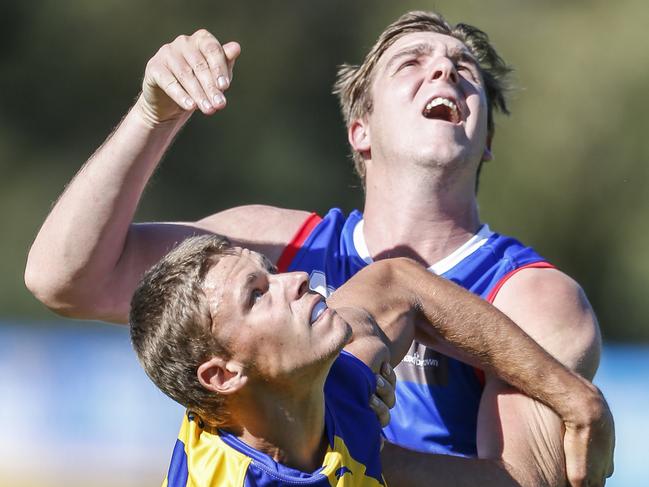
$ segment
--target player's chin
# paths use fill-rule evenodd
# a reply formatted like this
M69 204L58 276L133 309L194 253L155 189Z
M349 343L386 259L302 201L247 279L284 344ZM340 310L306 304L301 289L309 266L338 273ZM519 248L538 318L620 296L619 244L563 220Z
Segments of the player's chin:
M335 310L330 308L328 311L329 313L328 322L328 334L332 335L332 340L338 343L342 343L343 348L352 338L352 328Z
M332 321L332 328L331 347L332 355L337 356L352 339L352 329L350 325L337 314L336 314Z

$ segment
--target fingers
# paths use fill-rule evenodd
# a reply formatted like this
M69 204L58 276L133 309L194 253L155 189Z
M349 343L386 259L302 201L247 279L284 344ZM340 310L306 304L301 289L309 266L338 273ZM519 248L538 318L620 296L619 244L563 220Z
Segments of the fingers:
M384 362L381 367L381 373L382 377L386 379L392 387L394 389L396 386L397 379L396 374L391 366L389 362Z
M214 105L210 98L210 92L206 90L201 83L200 77L205 77L204 73L199 66L199 59L200 53L184 53L171 50L166 58L166 66L173 76L189 96L196 108L206 114L210 114L214 112ZM207 64L203 59L202 63Z
M388 425L390 421L390 414L388 406L384 403L374 394L370 398L370 406L371 408L377 416L382 427L384 427Z
M217 109L225 105L225 99L223 92L228 89L230 85L231 71L230 67L234 62L229 60L224 49L214 36L205 30L200 30L192 36L190 40L183 45L183 54L206 96L206 101ZM212 108L205 104L204 108L208 110Z
M391 379L390 374L387 374L387 378L383 376L383 369L381 375L376 374L376 394L379 399L389 408L393 408L396 400L395 395L395 382L389 380Z
M611 440L608 436L603 439L593 435L589 428L578 428L566 427L564 438L564 447L566 458L566 476L570 487L600 487L605 485L606 479L613 474L613 446Z
M396 400L395 396L396 376L393 370L388 363L384 363L381 368L381 373L376 375L376 390L370 399L370 406L374 411L383 427L387 426L390 421L390 414L389 410L394 406Z
M189 36L181 35L172 42L162 47L148 63L143 86L148 102L158 108L165 110L165 97L157 95L159 89L171 99L177 106L186 111L198 109L205 114L212 114L227 106L224 91L228 89L231 83L233 66L241 51L239 44L235 42L228 43L224 46L208 31L202 29Z
M178 106L187 111L195 109L195 105L192 99L173 73L169 69L166 65L159 66L150 62L147 67L148 77L144 79L146 84L148 80L151 85L160 87Z
M233 72L233 68L235 63L241 52L241 46L236 42L232 41L227 43L223 45L223 49L225 53L226 57L228 61L228 73L230 77L230 80L232 80Z

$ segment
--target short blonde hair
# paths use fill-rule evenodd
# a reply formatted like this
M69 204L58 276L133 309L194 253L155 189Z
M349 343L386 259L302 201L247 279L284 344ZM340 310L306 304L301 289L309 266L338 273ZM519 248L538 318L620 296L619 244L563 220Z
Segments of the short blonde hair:
M508 77L512 70L498 54L491 44L486 33L470 25L461 23L454 26L450 24L440 15L433 12L413 11L405 14L387 27L370 50L361 65L344 64L340 65L332 93L338 96L342 112L347 128L355 121L372 112L373 104L371 94L371 87L374 70L380 58L395 41L406 34L418 32L433 32L448 35L463 42L478 62L480 71L483 78L488 104L488 133L491 138L494 133L493 111L497 110L505 114L509 114L506 102L506 93L509 88ZM365 186L365 163L361 154L353 150L352 155L356 171Z
M232 254L230 243L225 237L210 235L189 238L169 253L145 274L133 295L129 319L131 339L141 365L150 378L166 395L199 415L210 426L222 426L227 424L229 417L223 396L207 390L200 383L197 376L198 366L215 355L229 358L230 354L226 345L220 342L212 331L212 318L203 288L203 282L206 274L223 256Z

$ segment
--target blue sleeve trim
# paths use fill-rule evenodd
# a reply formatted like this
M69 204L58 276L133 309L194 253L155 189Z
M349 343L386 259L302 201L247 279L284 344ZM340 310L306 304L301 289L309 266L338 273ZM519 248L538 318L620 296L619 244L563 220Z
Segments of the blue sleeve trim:
M342 350L339 359L346 361L351 365L352 364L364 376L368 383L369 388L371 393L374 393L376 386L376 377L374 373L367 364L366 364L358 358L349 352Z
M178 439L175 444L167 477L168 483L168 487L186 487L188 478L188 474L187 457L185 451L185 446L183 442Z

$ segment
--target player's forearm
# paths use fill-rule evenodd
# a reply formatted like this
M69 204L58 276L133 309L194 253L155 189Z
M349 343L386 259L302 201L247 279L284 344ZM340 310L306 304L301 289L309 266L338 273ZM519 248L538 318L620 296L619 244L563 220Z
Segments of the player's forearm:
M478 485L486 487L519 487L526 484L517 481L508 470L504 464L498 461L474 458L467 458L417 452L401 448L395 445L386 443L382 452L382 462L384 475L387 484L402 487L420 487L424 485L431 487L474 487Z
M435 342L448 344L460 352L457 356L465 361L479 366L503 379L529 396L549 406L565 421L588 424L604 405L597 390L588 382L562 365L495 307L449 281L432 276L428 271L414 262L405 261L400 263L403 269L400 285L407 285L413 297L415 304L425 319L417 328L417 337L424 342Z
M66 309L74 308L73 302L88 296L108 279L119 261L139 199L147 182L182 122L154 125L148 122L137 103L116 130L79 171L54 206L41 228L30 250L25 275L26 285L42 301L53 309L66 313Z

